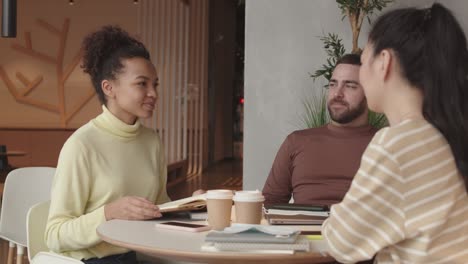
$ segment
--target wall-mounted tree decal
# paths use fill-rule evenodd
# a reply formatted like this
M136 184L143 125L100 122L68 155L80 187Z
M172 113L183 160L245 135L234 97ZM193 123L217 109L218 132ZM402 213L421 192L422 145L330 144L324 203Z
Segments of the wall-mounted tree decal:
M12 48L18 52L22 53L32 58L48 64L54 65L56 70L56 77L58 105L53 105L47 102L42 102L28 97L30 92L38 88L43 80L43 76L39 75L35 79L30 80L21 73L16 71L16 78L25 86L21 90L15 85L7 74L4 68L0 64L0 77L6 85L8 90L14 97L17 102L59 114L60 116L60 125L65 128L68 122L95 94L94 90L90 89L83 97L78 100L74 100L75 105L67 112L65 105L65 84L75 68L79 63L82 56L82 51L78 50L71 61L68 65L64 65L64 56L66 48L66 43L70 25L70 19L66 18L61 28L57 28L41 19L37 19L36 24L58 38L59 44L55 58L34 49L31 36L31 32L26 31L24 34L25 41L24 45L16 43L12 44Z

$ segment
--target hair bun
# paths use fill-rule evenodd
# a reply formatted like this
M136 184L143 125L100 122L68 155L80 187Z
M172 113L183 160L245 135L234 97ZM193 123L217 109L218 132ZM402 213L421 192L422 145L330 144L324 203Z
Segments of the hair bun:
M93 83L93 85L99 95L101 102L105 103L107 98L102 94L101 83L103 79L114 79L122 67L122 59L137 57L146 58L144 59L150 60L150 54L142 43L131 36L124 30L118 26L112 25L107 25L98 30L87 35L82 42L82 49L84 53L81 66L84 72L89 74Z

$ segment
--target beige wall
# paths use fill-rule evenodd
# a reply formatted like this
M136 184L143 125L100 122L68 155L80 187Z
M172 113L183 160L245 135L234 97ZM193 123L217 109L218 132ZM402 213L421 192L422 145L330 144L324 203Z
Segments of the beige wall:
M133 34L137 33L137 21L136 17L138 6L127 0L75 0L75 5L70 6L66 0L18 0L18 18L17 37L12 39L6 38L0 38L0 65L18 92L26 90L25 86L16 76L19 72L30 81L42 76L42 82L26 96L27 100L33 100L55 106L59 106L60 102L58 93L57 66L18 51L11 46L15 44L26 46L25 32L31 32L32 49L50 57L57 58L59 49L59 37L53 34L40 25L36 20L40 19L58 29L62 29L65 19L70 18L70 23L63 56L63 65L60 70L64 70L71 64L80 47L81 40L85 34L105 24L117 24ZM60 114L35 107L29 103L19 103L8 89L4 77L0 79L0 127L64 127ZM65 127L72 128L79 127L100 112L99 103L88 78L77 65L73 70L64 84L64 97L65 114L70 115L74 108L82 107L76 114L68 120ZM92 95L91 99L85 103L85 99Z

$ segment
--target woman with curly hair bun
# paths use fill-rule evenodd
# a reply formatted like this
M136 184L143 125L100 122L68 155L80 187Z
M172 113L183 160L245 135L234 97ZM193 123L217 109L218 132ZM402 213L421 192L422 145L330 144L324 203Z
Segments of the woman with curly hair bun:
M52 189L50 209L45 235L47 244L51 251L84 261L86 263L136 263L135 252L103 242L96 233L96 228L103 222L113 219L144 220L162 216L156 204L168 202L169 198L166 191L166 166L162 143L154 131L141 125L139 118L147 118L152 116L157 99L158 76L155 67L150 60L150 55L144 45L119 27L113 26L106 26L101 29L85 37L82 46L84 53L82 67L85 73L89 74L102 106L102 113L76 131L66 142L61 150Z
M385 114L391 126L379 131L365 150L359 170L342 202L332 206L330 216L323 225L322 232L328 244L330 253L340 262L351 263L376 257L374 263L468 263L468 77L468 54L466 37L459 23L450 11L436 2L432 7L423 9L407 8L393 10L380 17L372 27L367 44L361 57L360 78L370 109Z

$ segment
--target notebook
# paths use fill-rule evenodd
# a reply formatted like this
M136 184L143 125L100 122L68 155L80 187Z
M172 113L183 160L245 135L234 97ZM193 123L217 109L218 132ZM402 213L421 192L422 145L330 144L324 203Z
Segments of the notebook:
M268 209L289 210L287 211L310 211L314 212L318 211L325 212L330 211L329 207L328 205L324 205L314 204L315 205L310 204L306 204L286 203L281 203L277 204L274 204L266 205L265 208Z
M310 247L309 240L304 236L299 237L300 231L286 227L243 224L234 224L222 231L212 231L206 235L205 242L202 246L202 251L213 251L211 252L227 251L249 253L260 253L283 254L292 254L296 251L309 251Z
M209 251L213 252L226 251L233 251L247 253L267 253L288 254L292 254L296 251L309 251L310 247L309 240L305 236L301 236L293 243L260 243L226 242L205 242L202 246L202 251Z
M325 221L326 217L319 217L300 215L285 215L269 214L265 214L265 218L268 222L269 224L274 225L320 225Z
M238 224L234 224L222 231L212 231L207 234L205 238L205 242L234 243L294 243L297 239L300 233L300 231L285 227L280 227L260 225Z
M325 219L327 219L329 215L329 210L328 206L318 205L289 204L288 204L280 204L276 205L272 205L264 207L264 215L266 220L272 225L321 225Z
M208 216L208 214L206 210L201 210L197 211L190 211L189 214L191 220L207 220Z

